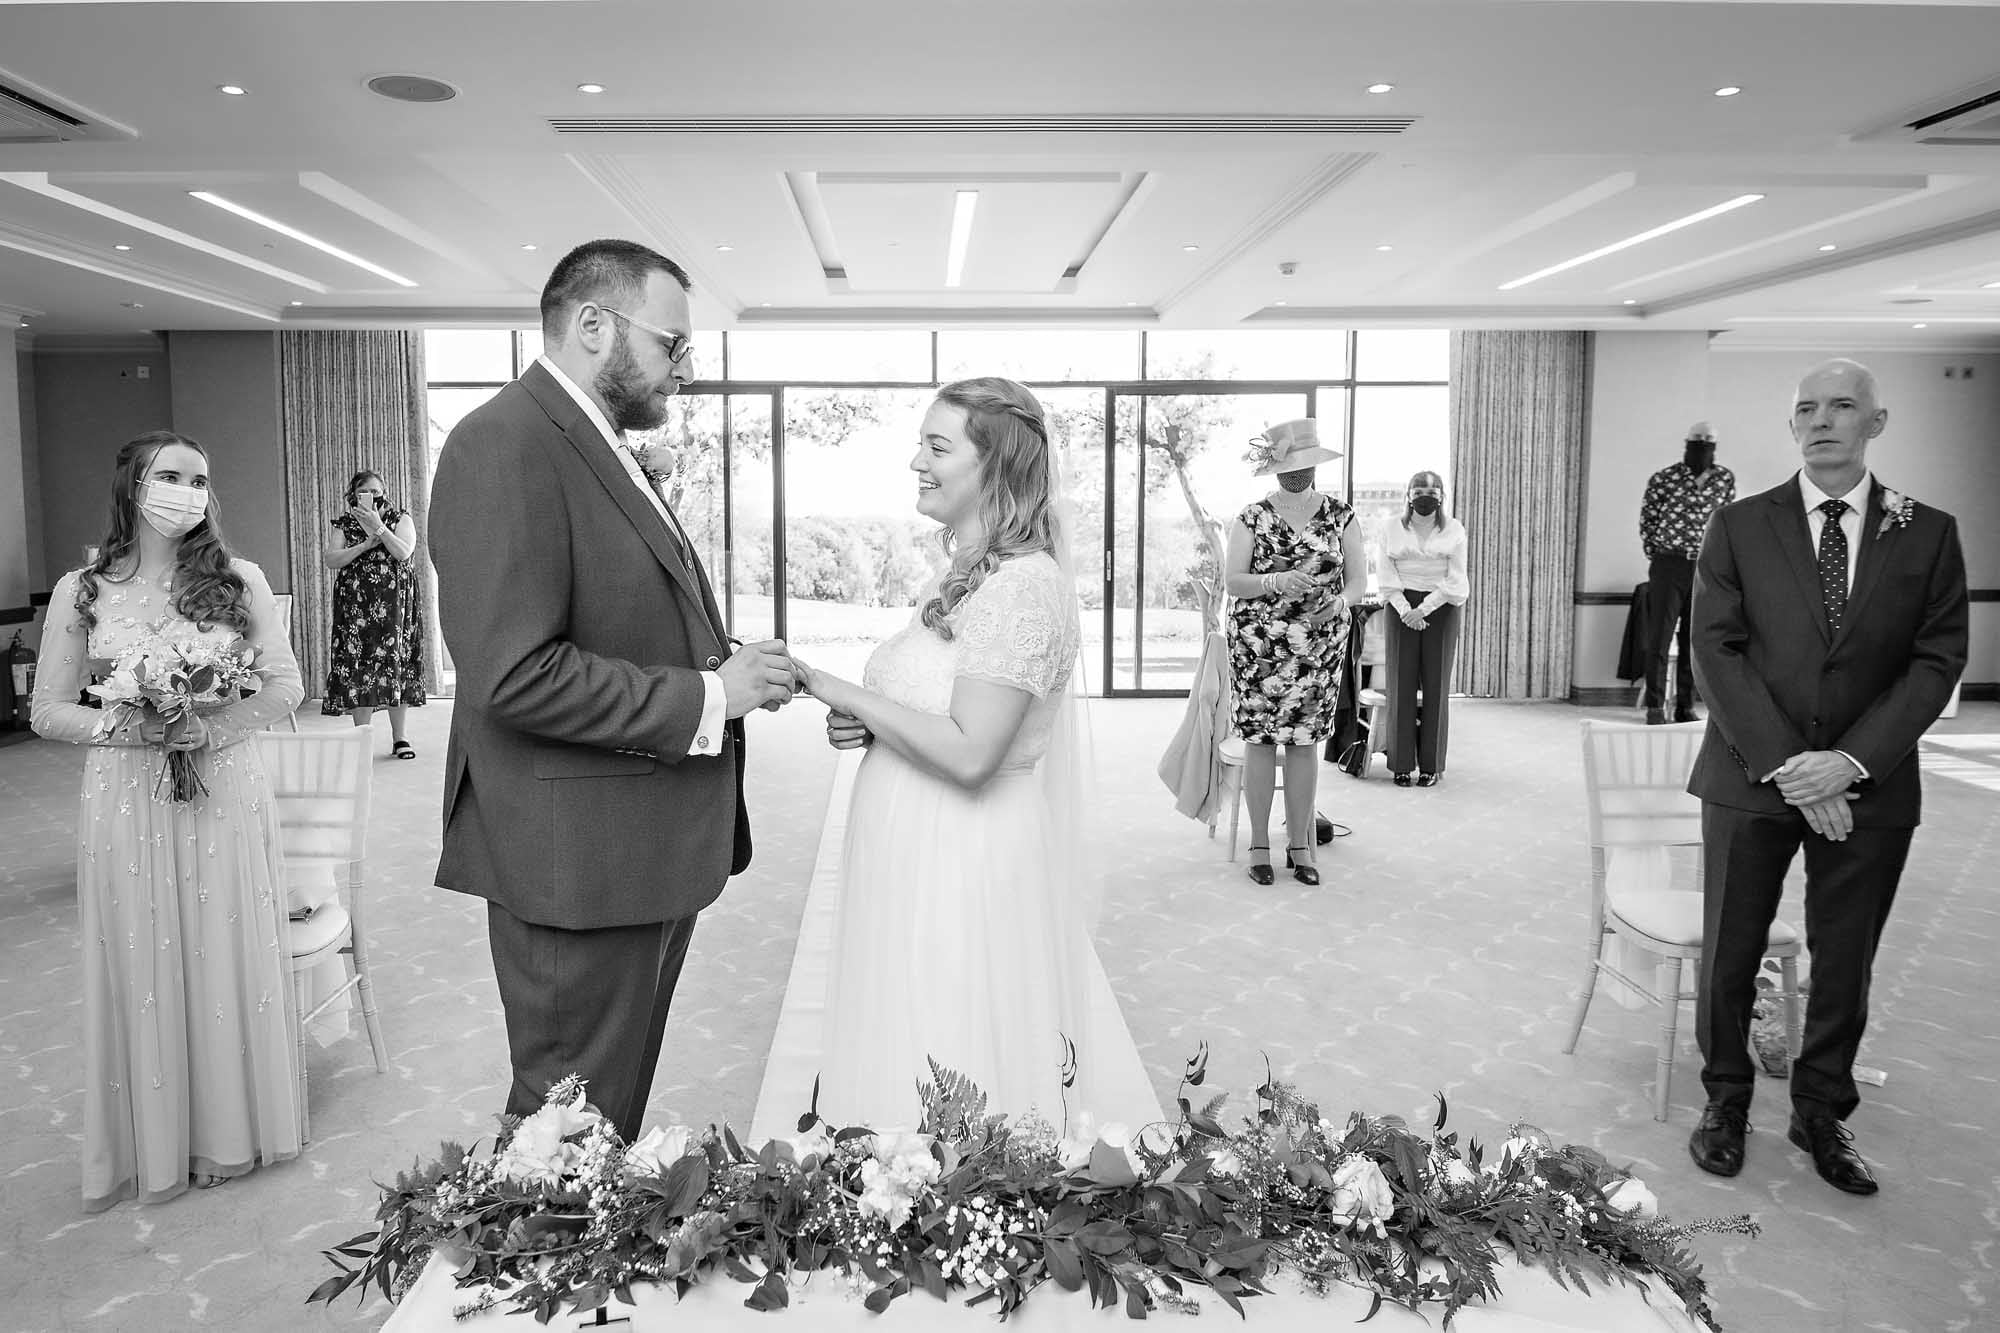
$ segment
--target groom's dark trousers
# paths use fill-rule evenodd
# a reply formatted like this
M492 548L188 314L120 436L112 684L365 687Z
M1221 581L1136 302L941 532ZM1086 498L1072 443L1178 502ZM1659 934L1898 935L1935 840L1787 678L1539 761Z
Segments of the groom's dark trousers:
M444 785L444 838L436 883L489 901L489 939L514 1068L506 1109L519 1115L538 1107L550 1082L573 1072L588 1080L590 1098L630 1140L640 1132L669 1006L697 915L750 860L750 836L742 795L742 724L729 722L715 754L695 752L705 693L700 672L718 668L730 650L708 580L574 399L539 362L454 428L440 456L428 522L443 633L458 675Z
M1811 987L1801 1048L1791 1076L1791 1101L1802 1114L1849 1115L1859 1102L1851 1069L1865 1027L1873 962L1922 809L1917 744L1946 703L1966 660L1968 618L1964 560L1953 518L1920 504L1907 525L1883 527L1882 488L1875 483L1860 525L1859 554L1839 630L1831 630L1797 476L1772 490L1723 507L1711 520L1697 566L1692 631L1695 676L1711 714L1688 789L1703 803L1705 922L1697 1021L1708 1099L1748 1107L1755 1077L1747 1045L1758 971L1787 870L1802 845L1806 856L1805 916ZM1845 752L1870 775L1852 788L1853 831L1843 842L1813 832L1767 777L1801 751Z

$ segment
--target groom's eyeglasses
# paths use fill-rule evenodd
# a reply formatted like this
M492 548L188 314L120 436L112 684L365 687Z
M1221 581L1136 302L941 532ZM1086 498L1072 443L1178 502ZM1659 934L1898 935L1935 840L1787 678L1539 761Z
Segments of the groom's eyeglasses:
M693 341L690 335L671 333L646 323L612 307L599 306L605 313L616 316L637 328L653 335L660 341L661 348L671 363L679 364L693 352Z

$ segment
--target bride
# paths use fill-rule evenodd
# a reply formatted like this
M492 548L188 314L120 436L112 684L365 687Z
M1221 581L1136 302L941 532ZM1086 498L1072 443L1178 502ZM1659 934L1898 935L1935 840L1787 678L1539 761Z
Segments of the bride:
M1037 1113L1062 1131L1083 1111L1137 1128L1160 1118L1160 1107L1088 935L1092 886L1082 847L1081 720L1070 686L1080 644L1079 612L1045 415L1029 390L1004 378L980 378L945 385L927 413L915 459L918 512L942 524L950 565L906 627L874 650L859 685L799 663L803 687L829 707L828 737L839 748L868 745L852 788L818 1053L821 1114L833 1124L907 1128L916 1118L928 1057L973 1079L988 1094L990 1112ZM802 1106L758 1109L759 1122L805 1110Z

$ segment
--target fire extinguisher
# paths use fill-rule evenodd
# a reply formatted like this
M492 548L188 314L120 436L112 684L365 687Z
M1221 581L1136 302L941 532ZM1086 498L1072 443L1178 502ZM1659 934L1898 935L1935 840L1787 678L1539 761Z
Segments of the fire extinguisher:
M24 729L29 728L36 666L36 656L22 643L20 634L17 630L7 653L6 693L11 694L10 707L0 711L0 715L9 725Z

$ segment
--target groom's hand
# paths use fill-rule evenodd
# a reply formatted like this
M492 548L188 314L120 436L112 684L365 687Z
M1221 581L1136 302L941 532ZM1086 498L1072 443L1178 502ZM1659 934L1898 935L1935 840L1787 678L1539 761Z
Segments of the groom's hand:
M852 715L836 710L829 709L826 723L828 742L834 749L841 750L866 747L873 739L872 734L865 725Z
M743 644L716 672L725 689L725 715L731 719L737 719L760 707L775 708L792 699L795 679L792 663L782 640Z

